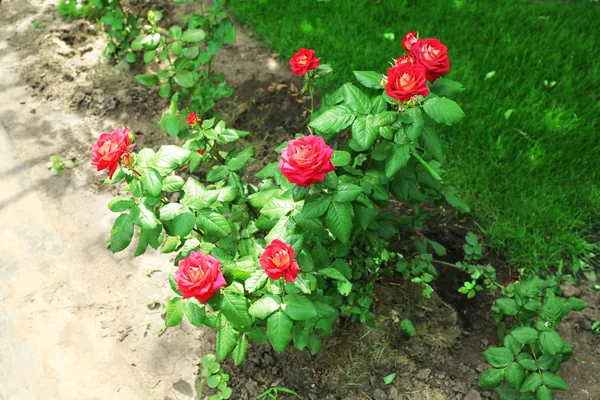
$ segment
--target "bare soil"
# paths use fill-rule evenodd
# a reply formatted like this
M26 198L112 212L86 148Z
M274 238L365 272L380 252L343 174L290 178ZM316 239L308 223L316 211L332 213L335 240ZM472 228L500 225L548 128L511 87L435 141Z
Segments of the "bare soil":
M14 156L15 164L0 171L3 187L25 189L0 194L1 237L0 254L0 277L6 290L0 292L0 399L93 399L195 399L199 358L214 349L214 332L186 325L157 334L163 323L159 308L148 307L149 298L161 300L169 294L166 276L173 270L171 258L151 253L135 259L131 250L114 256L104 247L114 216L106 208L106 203L120 189L103 186L103 177L89 165L88 152L98 133L128 124L136 134L139 148L178 142L158 132L156 125L166 104L152 89L139 85L133 74L142 72L144 65L113 64L101 54L106 44L98 28L85 21L64 22L57 17L55 1L3 0L0 4L0 124L5 126L10 141L3 150ZM381 327L374 329L341 320L318 355L289 350L278 356L268 346L253 346L247 363L235 369L228 361L224 367L232 374L233 399L254 399L267 387L288 387L309 400L361 399L390 400L446 399L473 400L494 396L476 387L477 377L486 367L481 351L497 342L490 310L492 299L483 295L469 301L457 293L461 276L443 270L432 299L424 299L418 286L398 280L382 282L377 286L376 310ZM235 96L216 105L229 125L252 132L248 139L256 149L256 170L277 157L273 147L303 131L306 101L298 92L302 82L290 74L285 62L251 40L251 33L238 25L237 43L224 47L214 66L236 90ZM560 370L572 390L556 399L600 399L600 336L589 333L592 322L600 318L600 293L586 285L564 287L568 295L580 295L591 307L580 313L574 313L561 329L561 335L576 346L576 357ZM440 209L430 233L450 250L449 258L458 257L468 223ZM38 219L44 221L55 245L30 247L36 256L23 260L22 253L29 251L13 238L32 233L30 243L39 243ZM77 167L55 177L44 165L53 154L75 161ZM415 324L418 334L411 338L401 334L398 322L409 317ZM508 268L499 256L489 255L490 262L502 272ZM385 385L382 378L396 372L394 383ZM34 20L46 24L44 29L34 29ZM132 4L142 11L149 3ZM39 379L40 385L30 385L31 379ZM280 393L279 400L294 398ZM26 218L39 218L25 225Z

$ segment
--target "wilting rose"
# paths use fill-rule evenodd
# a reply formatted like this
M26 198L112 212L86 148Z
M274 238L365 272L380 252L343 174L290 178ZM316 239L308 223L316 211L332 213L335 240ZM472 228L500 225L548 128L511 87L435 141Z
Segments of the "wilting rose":
M407 63L410 64L416 64L416 62L413 56L409 53L408 53L403 56L396 59L394 67L395 66L399 66L397 65Z
M450 71L450 64L447 52L447 47L441 43L438 39L433 38L431 39L420 39L411 48L410 52L415 58L416 62L424 66L427 72L426 76L429 81L433 83L438 78Z
M199 119L197 114L193 112L190 112L188 115L186 123L187 125L194 126L198 123Z
M292 282L296 279L297 275L300 270L298 265L294 259L294 250L291 246L278 239L275 239L267 246L260 259L260 265L266 273L269 278L277 280L284 276L285 281Z
M221 266L218 260L211 256L199 252L191 252L190 256L179 261L177 270L174 278L177 283L177 289L181 291L183 299L193 297L204 303L209 300L219 288L227 285L227 284L221 272Z
M278 166L281 170L284 176L292 183L302 186L308 186L325 179L325 175L335 169L331 161L333 150L320 136L309 135L295 140L289 141L287 147L281 150L281 160Z
M386 92L388 96L403 101L408 101L414 96L421 95L425 97L430 93L426 83L426 69L420 65L414 65L407 63L403 63L389 69L388 70L388 81L386 87Z
M319 67L320 63L319 59L315 57L315 50L302 48L290 58L289 63L293 74L301 76L305 76L308 71L317 69Z
M416 32L414 31L408 31L404 36L402 40L402 45L405 50L410 51L412 46L413 45L418 42L418 37Z
M92 165L96 166L98 171L108 168L108 174L111 179L118 166L121 161L126 165L130 165L130 149L136 146L130 143L130 131L127 127L122 130L118 128L111 133L102 133L97 142L91 147L91 154L93 158Z

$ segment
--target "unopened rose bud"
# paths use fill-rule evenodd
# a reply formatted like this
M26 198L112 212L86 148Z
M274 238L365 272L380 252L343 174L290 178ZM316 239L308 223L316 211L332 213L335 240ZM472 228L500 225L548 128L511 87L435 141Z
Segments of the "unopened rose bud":
M197 114L193 112L190 112L188 115L186 123L187 124L190 126L194 126L197 124L198 124L199 119Z
M380 80L380 85L382 88L386 88L388 80L388 77L384 75Z
M410 51L411 47L418 41L418 34L414 31L408 31L404 36L401 43L403 47L406 51Z

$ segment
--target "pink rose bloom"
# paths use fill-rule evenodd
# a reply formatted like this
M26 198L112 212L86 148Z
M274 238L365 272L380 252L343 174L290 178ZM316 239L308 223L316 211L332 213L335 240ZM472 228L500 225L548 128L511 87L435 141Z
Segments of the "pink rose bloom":
M181 291L183 295L183 299L193 297L197 298L202 304L210 299L219 288L227 285L227 284L221 272L221 266L218 260L211 256L199 252L191 252L190 256L179 261L177 270L174 278L177 283L177 289Z
M291 246L278 239L275 239L267 246L260 259L260 264L270 279L278 280L283 276L286 282L292 282L295 280L300 269L294 258L294 250Z
M331 161L331 157L334 150L326 144L322 137L318 136L310 135L289 141L287 147L281 150L281 160L278 167L286 178L292 183L305 187L325 179L325 175L335 169Z
M109 172L108 174L111 179L118 166L121 161L126 165L130 165L130 151L136 144L130 144L130 129L126 127L122 130L118 128L111 133L102 133L97 142L91 147L91 154L93 158L92 165L96 166L98 171L108 168Z

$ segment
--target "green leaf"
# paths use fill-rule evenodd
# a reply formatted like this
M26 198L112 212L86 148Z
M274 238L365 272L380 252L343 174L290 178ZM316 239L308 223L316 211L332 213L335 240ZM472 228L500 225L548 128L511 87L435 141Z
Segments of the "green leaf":
M412 141L416 141L419 136L423 130L424 126L424 122L422 114L421 109L416 107L412 107L405 111L401 116L401 121L409 125L405 127L404 132L408 138Z
M159 88L158 93L161 98L166 98L170 96L171 92L172 89L170 84L168 83L164 83L166 84L162 84Z
M514 299L506 298L501 298L497 300L496 299L496 304L503 313L509 316L513 316L517 314L519 309Z
M349 239L352 232L352 228L353 224L352 221L353 212L351 204L345 203L333 202L329 207L326 217L326 225L329 231L344 244L348 244Z
M185 314L189 322L193 325L197 327L203 326L201 325L205 317L205 310L204 306L198 300L194 298L190 298L186 300Z
M451 207L455 208L458 212L462 213L466 213L470 212L470 209L468 205L462 200L456 196L452 194L448 193L444 193L444 197L447 202Z
M559 334L555 331L548 331L546 332L542 332L539 337L539 341L542 352L547 355L553 355L560 354L563 348L564 343L562 339Z
M232 353L238 343L238 339L241 334L228 324L221 324L217 332L217 340L216 351L218 359L222 361L226 359L228 355Z
M507 366L504 376L509 386L516 390L519 390L523 381L525 378L526 373L524 369L520 364L516 362L512 362L511 364Z
M180 297L174 297L170 302L168 306L165 321L165 325L168 327L172 327L177 325L181 323L186 308L185 303Z
M163 181L161 176L157 170L153 168L143 168L141 174L141 181L144 193L150 197L157 197L161 195L162 189L162 183Z
M341 104L340 106L334 107L320 114L308 124L317 131L324 134L338 133L339 132L351 125L355 118L355 116L351 109Z
M260 213L264 215L269 219L276 220L287 214L294 209L295 205L294 200L290 198L284 199L277 197L273 197L267 201L263 208L261 209Z
M132 222L142 228L150 230L154 229L158 226L159 222L155 215L153 211L148 208L144 203L140 202L131 209L130 213Z
M325 186L332 189L336 189L339 183L339 179L335 171L334 171L327 173L323 182L324 182Z
M536 400L551 400L553 399L552 390L545 386L541 386L537 389L536 396Z
M292 339L292 330L293 324L291 320L286 316L281 309L270 316L267 322L267 335L274 349L277 353L281 353L285 349Z
M216 182L220 181L224 179L228 176L229 172L229 171L226 166L222 165L218 165L212 167L207 174L206 179L209 182Z
M543 384L550 389L561 390L565 391L571 389L564 381L560 376L551 372L542 372L542 378Z
M532 372L526 377L519 390L521 393L534 392L542 385L542 380L541 376L537 373L536 372Z
M503 346L507 348L515 355L519 354L521 352L522 346L520 342L511 334L509 334L504 337L503 342Z
M252 293L262 288L267 281L268 277L263 269L258 269L252 273L244 283L245 289L248 293Z
M336 167L344 166L349 164L351 160L351 154L345 151L337 151L337 150L332 153L331 160L332 164Z
M416 332L415 328L411 320L406 318L401 321L400 325L403 332L410 336L410 337L415 336Z
M228 161L226 165L229 170L234 171L238 171L242 170L251 159L254 154L254 148L255 147L251 146L246 148L241 152L235 156L235 157Z
M535 329L528 327L519 327L512 330L511 333L521 344L534 344L538 337L538 333Z
M162 176L165 176L172 172L182 164L187 161L190 155L190 151L174 145L163 145L152 158L148 166L154 167Z
M387 159L385 163L385 173L387 178L393 178L397 174L399 170L405 167L410 159L410 146L401 146L394 143L391 148L391 153Z
M134 204L134 203L133 199L132 199L115 198L108 203L108 207L110 211L115 212L122 212L127 210L131 208Z
M580 311L584 309L588 306L588 303L576 297L571 297L566 300L566 304L569 309L573 311Z
M144 54L143 59L146 64L150 63L154 58L156 55L156 50L150 50L152 51L148 51Z
M434 97L426 100L423 105L424 111L435 121L449 126L461 120L464 116L464 112L456 102L447 98L441 97Z
M513 355L511 351L504 347L492 347L483 352L484 356L489 364L495 367L504 367L511 363L513 359Z
M243 363L247 360L248 348L248 343L245 338L244 336L241 336L238 341L237 345L232 354L232 357L236 366L237 366Z
M169 37L173 40L177 40L181 38L182 34L182 28L178 26L174 25L169 28Z
M271 295L266 295L266 296L256 301L251 305L249 309L249 313L255 317L261 319L265 319L280 308L280 297Z
M236 293L229 287L222 293L221 300L221 312L235 327L242 330L250 327L252 323L252 318L248 311L249 305L248 300L242 295Z
M164 178L162 188L165 192L176 192L180 190L183 186L184 184L184 180L180 177L175 175L171 175Z
M373 116L369 115L367 116L361 116L356 119L352 125L352 138L354 142L358 147L360 151L368 150L373 146L377 138L379 133L379 129L373 123Z
M396 377L396 373L392 373L384 377L383 380L386 385L388 385L392 383Z
M526 370L529 371L537 371L537 365L536 361L532 358L532 356L527 353L520 353L517 358L517 362Z
M110 241L111 252L115 253L124 250L130 243L133 237L134 230L134 226L132 220L128 214L121 214L116 220L111 230Z
M206 34L204 30L200 29L189 29L182 33L180 40L188 42L199 42L206 38Z
M141 74L134 77L140 82L140 83L146 86L153 86L158 84L159 82L158 76L155 74Z
M338 202L345 203L354 201L363 191L361 187L357 185L351 184L341 183L333 193L333 199Z
M394 111L384 111L375 115L373 119L373 125L377 127L380 127L389 125L395 122L398 117L398 113Z
M186 236L191 233L194 227L195 223L195 219L194 214L188 212L184 212L174 217L171 227L171 235L178 236L182 238Z
M223 215L210 210L200 210L197 214L196 224L205 234L210 235L214 235L220 237L227 237L231 232L231 228L227 220Z
M330 199L324 196L319 198L315 201L309 202L305 202L302 210L302 214L301 214L304 218L309 219L317 218L323 215L327 210L330 204Z
M343 95L345 103L353 110L358 113L363 115L368 114L372 106L369 97L362 92L359 88L349 83L348 83L343 86Z
M383 74L372 71L353 71L356 78L363 86L373 89L382 89L380 82L383 77Z
M420 137L423 144L424 149L433 156L433 158L443 163L445 159L442 144L434 128L430 126L425 126Z
M308 320L317 316L317 312L312 302L306 297L301 295L295 294L289 294L284 297L283 303L281 306L282 310L293 320L301 321Z
M182 189L185 195L181 201L182 204L193 209L202 209L209 208L219 197L219 190L205 190L199 182L192 178L188 178L188 180L185 184Z
M431 87L431 92L439 96L446 97L452 97L457 95L464 91L464 86L460 83L449 79L443 78L437 78Z
M479 378L478 383L479 387L484 388L489 388L489 389L498 387L501 383L504 377L504 369L499 369L491 368L482 373Z
M176 74L174 78L175 83L184 88L189 88L194 86L194 79L193 74L189 71L185 70L181 70L176 73Z

